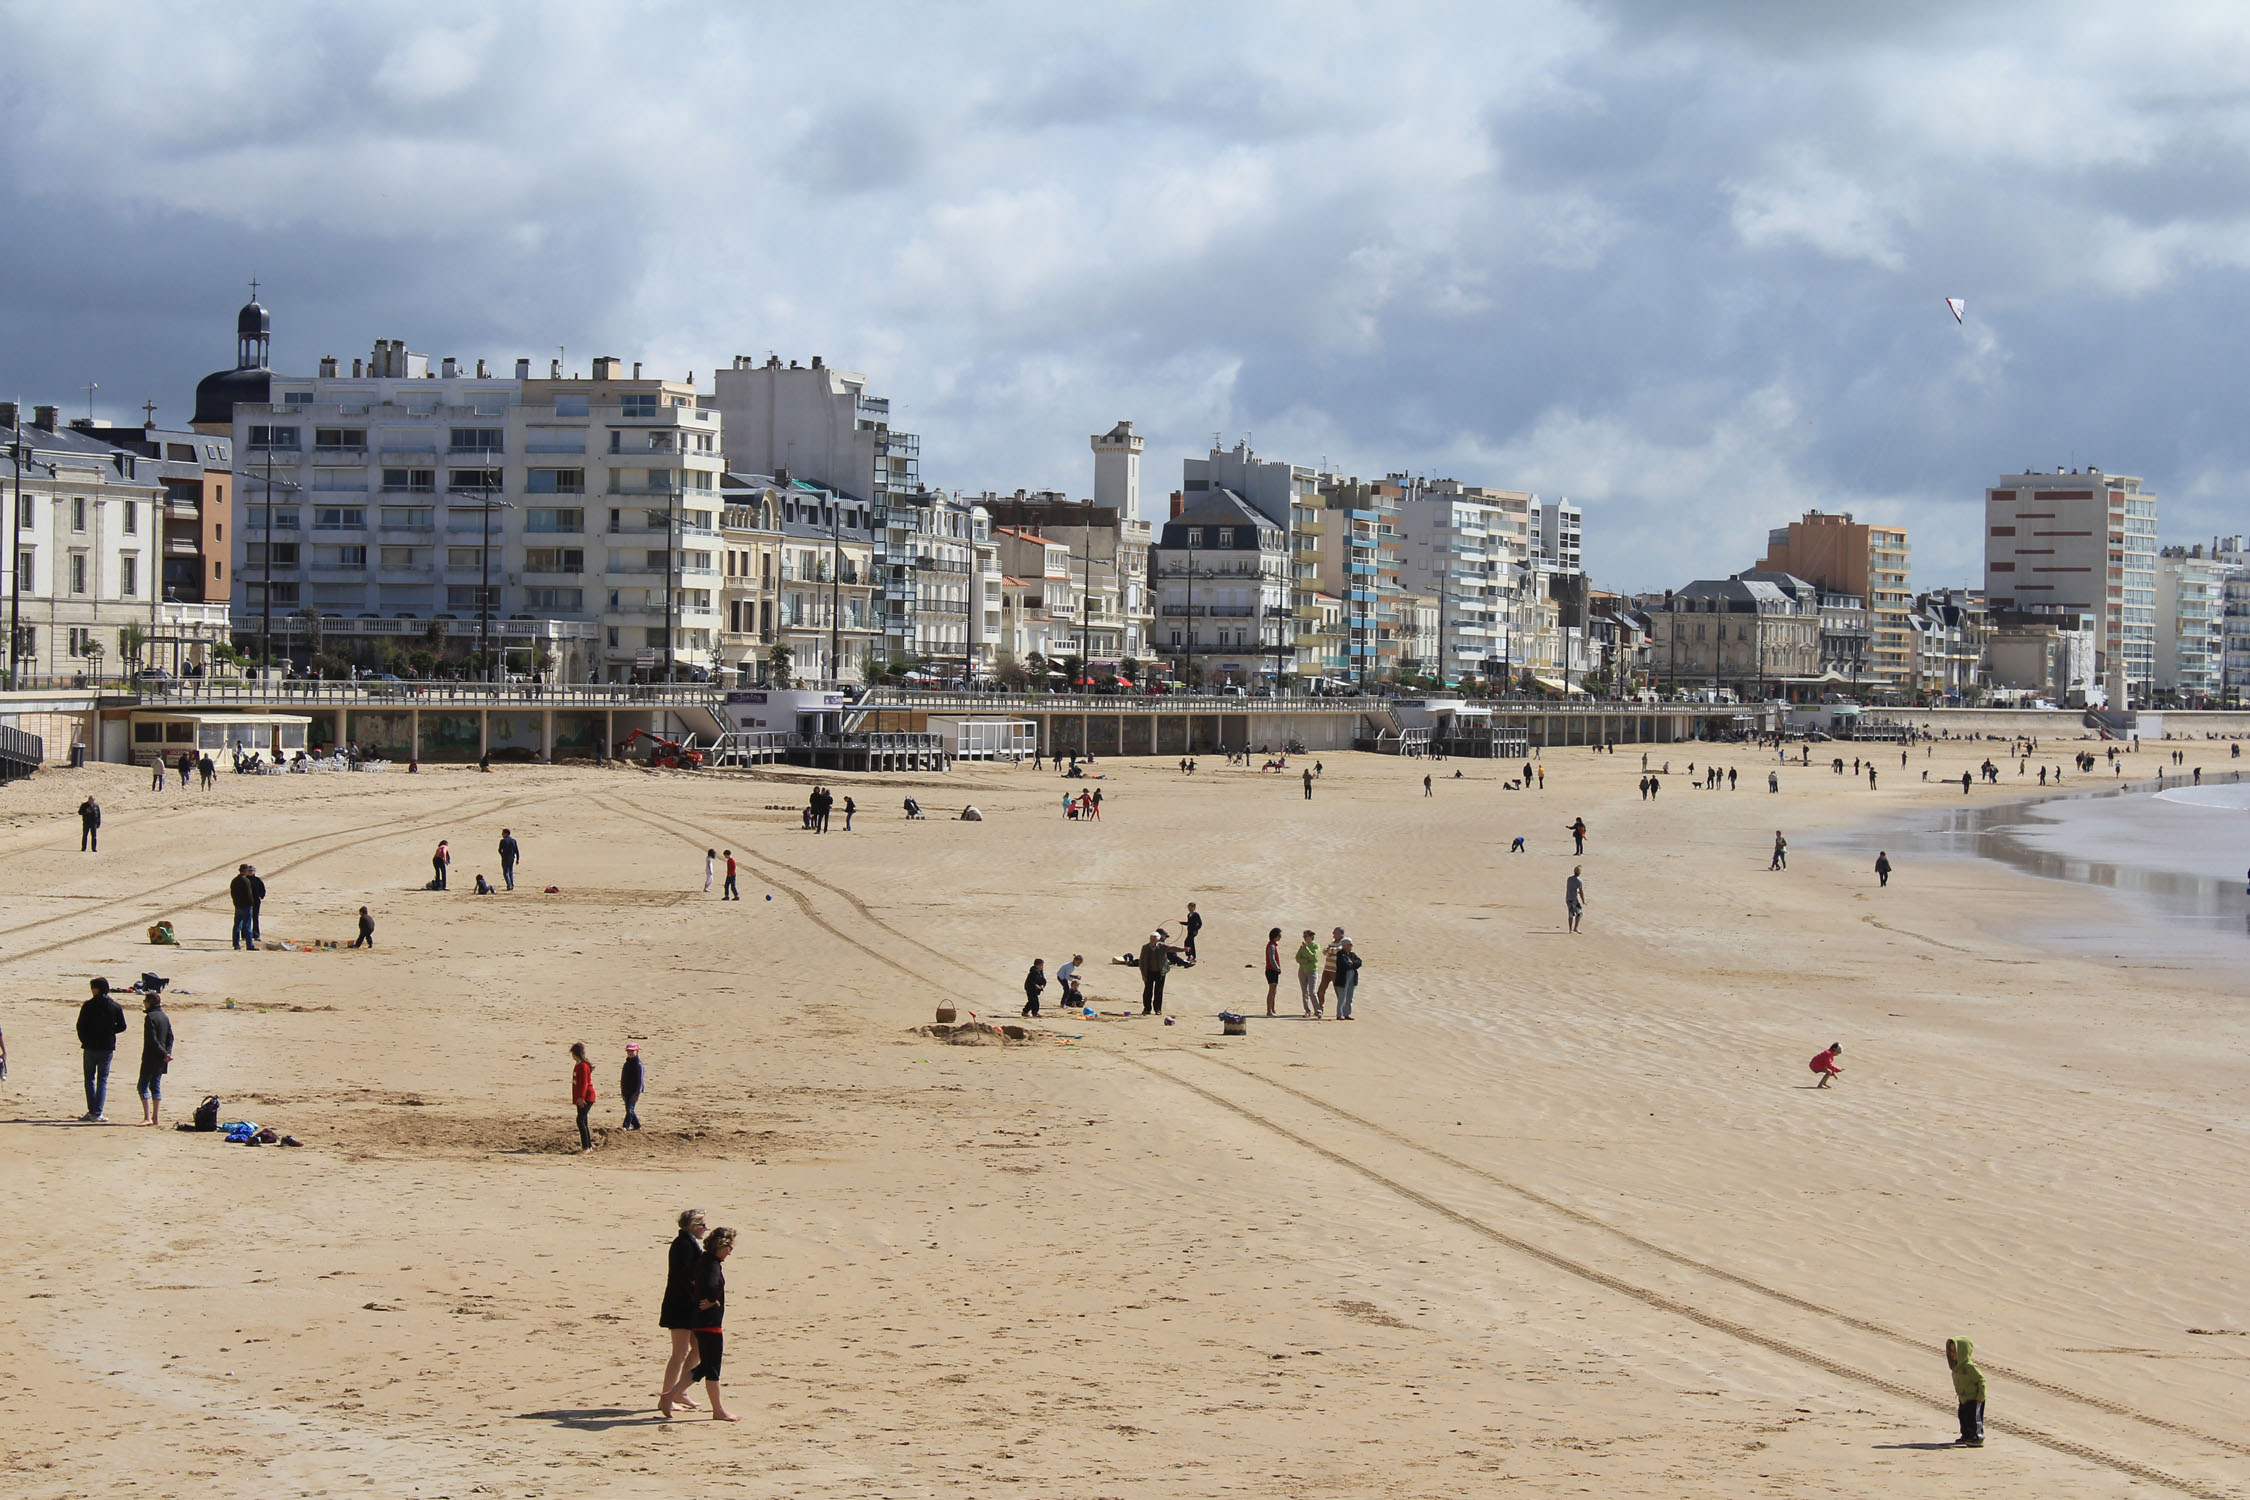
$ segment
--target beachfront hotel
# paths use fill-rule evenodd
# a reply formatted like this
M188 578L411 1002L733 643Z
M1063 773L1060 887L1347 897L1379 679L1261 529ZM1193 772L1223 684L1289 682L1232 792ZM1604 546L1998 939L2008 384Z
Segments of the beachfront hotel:
M2092 616L2097 624L2097 671L2114 709L2147 700L2155 684L2157 617L2157 501L2135 476L2106 474L2090 466L2083 470L2005 475L1986 491L1985 588L1991 607Z

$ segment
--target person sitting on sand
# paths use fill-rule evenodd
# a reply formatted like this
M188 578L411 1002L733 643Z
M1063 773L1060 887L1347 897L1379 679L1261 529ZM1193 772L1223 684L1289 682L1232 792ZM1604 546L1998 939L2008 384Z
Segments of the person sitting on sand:
M1843 1070L1837 1060L1842 1050L1842 1045L1839 1041L1814 1057L1810 1063L1810 1070L1821 1076L1817 1088L1828 1088L1833 1077L1839 1076Z
M983 822L984 818L981 812L973 805L966 805L960 815L960 821L969 822Z

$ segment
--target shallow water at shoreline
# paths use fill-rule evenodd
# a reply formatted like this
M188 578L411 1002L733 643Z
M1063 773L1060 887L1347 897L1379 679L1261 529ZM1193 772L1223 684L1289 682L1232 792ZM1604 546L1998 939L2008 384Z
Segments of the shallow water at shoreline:
M1941 811L1933 827L1926 813L1911 826L1855 836L1852 845L1888 837L1887 847L1909 856L1987 859L2044 879L2094 886L2114 893L2115 921L2043 921L2035 905L2016 915L2024 936L2082 952L2143 961L2157 958L2231 969L2250 957L2250 782L2237 782L2230 780L2158 790L2152 781L2031 795L2021 800Z

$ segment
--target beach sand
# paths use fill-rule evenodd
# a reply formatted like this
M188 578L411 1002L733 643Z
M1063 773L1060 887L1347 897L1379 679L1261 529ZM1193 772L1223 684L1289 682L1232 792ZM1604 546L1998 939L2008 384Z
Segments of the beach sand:
M1903 861L1887 890L1868 871L1879 825L1962 799L1957 776L1989 746L1943 745L1882 785L1796 767L1767 795L1768 751L1678 744L1657 801L1638 798L1639 753L1549 752L1545 791L1503 791L1501 767L1333 754L1310 803L1292 773L1107 763L1102 824L1064 823L1054 775L1004 768L828 779L862 806L854 834L806 835L793 810L812 778L527 768L261 778L153 795L142 771L50 772L0 793L0 1007L12 1068L0 1098L8 1283L0 1298L0 1468L11 1496L1456 1496L1497 1492L1648 1496L2249 1495L2250 1010L2223 973L2040 953L2016 933L2114 898L1971 861ZM123 984L147 967L174 979L170 1120L205 1095L306 1141L302 1151L70 1120L83 1108L71 1018L93 972ZM665 1242L688 1205L734 1228L726 1387L741 1424L655 1419ZM1263 935L1343 924L1367 961L1353 1023L1263 1019ZM1050 1015L1022 1045L953 1046L918 1032L941 1001L1013 1022L1028 960L1086 954L1098 1020ZM380 924L374 952L229 953L225 880L246 859L269 880L268 937L347 939L363 902ZM1201 964L1170 979L1171 1028L1140 1018L1136 977L1108 963L1193 900L1205 915ZM1972 1336L1991 1383L1991 1446L1958 1452L1942 1342ZM568 1100L568 1044L596 1059L598 1150L579 1156ZM617 1131L616 1072L631 1038L652 1075L639 1135ZM513 896L468 894L506 823L526 850ZM741 905L701 891L706 846L744 858ZM132 1121L137 1022L112 1076L109 1118ZM101 790L104 852L79 855L73 806ZM1561 883L1580 863L1590 886L1584 933L1564 932ZM1684 771L1716 749L1741 789L1696 791ZM1818 1093L1805 1061L1841 1039L1847 1073ZM454 843L454 891L421 891L439 837ZM1774 827L1803 842L1786 873L1766 870ZM156 918L175 919L185 947L144 946ZM1247 1038L1221 1039L1221 1008L1253 1013Z

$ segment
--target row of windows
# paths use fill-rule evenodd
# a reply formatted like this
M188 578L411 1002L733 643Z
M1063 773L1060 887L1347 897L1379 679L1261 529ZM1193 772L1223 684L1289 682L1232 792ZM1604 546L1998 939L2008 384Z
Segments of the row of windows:
M81 551L67 553L66 568L69 595L83 596L91 593L94 572L91 554ZM118 559L118 595L129 598L139 597L139 554L121 554ZM18 553L16 561L16 586L20 594L28 595L36 592L36 549L24 548Z
M87 497L73 496L68 499L67 508L70 531L83 533L88 528L89 507ZM22 494L18 497L17 522L19 530L37 530L37 507L40 496ZM140 530L140 506L135 500L118 501L123 535L138 535ZM59 497L53 502L60 513L65 507L65 501Z

